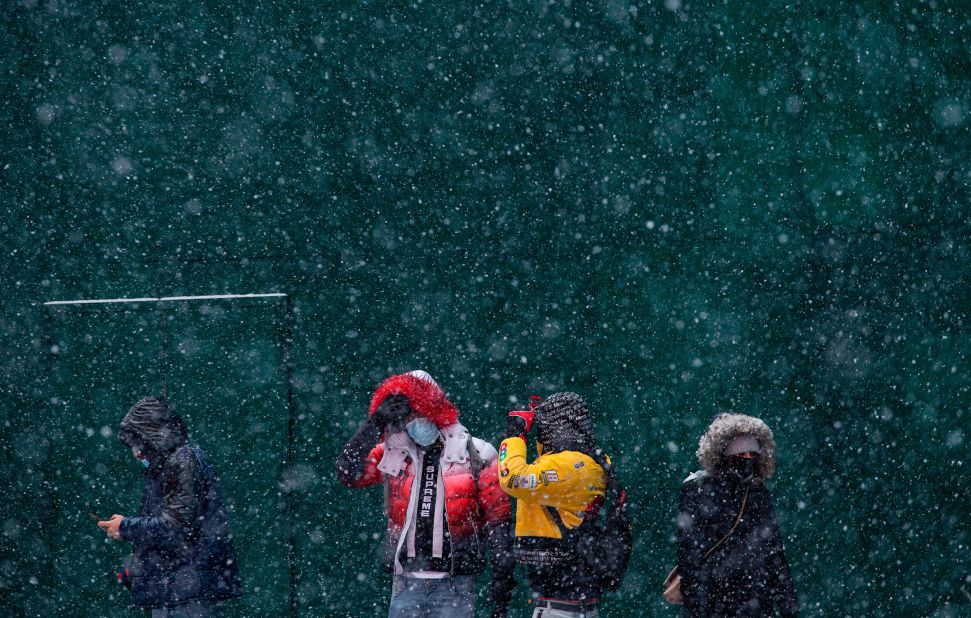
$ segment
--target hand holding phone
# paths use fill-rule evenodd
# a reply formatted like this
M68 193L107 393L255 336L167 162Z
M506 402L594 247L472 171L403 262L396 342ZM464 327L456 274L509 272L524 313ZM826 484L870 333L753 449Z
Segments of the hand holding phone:
M125 518L123 515L118 514L114 514L107 520L100 520L97 525L106 532L109 537L115 540L121 540L120 529L121 524Z

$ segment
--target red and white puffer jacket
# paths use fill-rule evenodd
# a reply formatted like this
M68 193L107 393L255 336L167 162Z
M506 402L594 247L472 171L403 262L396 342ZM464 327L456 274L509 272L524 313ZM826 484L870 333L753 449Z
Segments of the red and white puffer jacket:
M499 487L497 473L497 453L493 446L473 437L472 442L484 464L476 485L470 462L441 465L446 496L445 509L450 537L453 575L480 573L485 566L486 528L491 522L508 522L511 518L511 505L508 497ZM407 518L411 492L414 481L414 466L410 459L398 477L387 477L376 468L384 453L383 442L371 450L365 472L353 486L364 487L383 482L387 483L385 511L388 519L383 565L390 570L394 569L395 555Z
M493 446L477 438L468 439L468 433L458 421L456 408L446 399L443 391L432 381L420 379L411 374L403 374L388 379L379 386L372 399L371 414L387 396L398 394L406 396L412 409L436 423L442 431L448 450L449 440L462 441L451 447L452 452L462 443L472 445L482 466L476 482L470 456L465 456L463 461L446 462L444 455L440 466L445 493L445 513L451 542L450 551L453 575L475 574L484 570L490 525L511 522L511 505L509 497L500 488L497 473L497 452ZM389 476L378 468L385 454L385 442L381 441L371 449L361 473L347 483L351 487L365 487L385 483L385 510L388 520L383 557L384 567L394 571L395 555L408 518L408 510L414 479L414 463L410 457L406 459L397 476Z

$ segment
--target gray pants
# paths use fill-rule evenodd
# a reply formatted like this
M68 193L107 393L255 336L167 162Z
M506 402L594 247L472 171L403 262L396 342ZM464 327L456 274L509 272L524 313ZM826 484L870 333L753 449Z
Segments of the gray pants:
M165 608L152 608L152 618L219 618L222 614L222 602L205 600L194 600L182 605Z

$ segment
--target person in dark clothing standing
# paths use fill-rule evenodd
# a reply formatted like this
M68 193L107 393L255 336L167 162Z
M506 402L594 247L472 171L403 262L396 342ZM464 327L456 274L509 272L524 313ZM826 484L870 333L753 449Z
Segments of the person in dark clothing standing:
M511 553L511 506L508 497L500 490L496 473L497 452L491 445L474 437L458 422L458 412L432 377L422 370L390 377L379 385L372 397L368 419L344 447L336 463L336 478L350 488L384 485L387 522L383 566L394 573L389 618L471 618L475 614L476 578L484 569L487 548L492 564L492 584L489 596L493 618L505 617L514 586L513 575L514 564Z
M700 440L697 456L703 469L689 476L682 487L678 519L678 570L681 575L681 592L686 616L702 618L743 617L797 616L799 605L770 496L764 482L774 474L776 447L771 430L760 419L740 414L722 414L717 416Z
M115 515L97 524L113 539L131 542L134 549L120 577L131 589L131 605L135 608L152 608L152 618L207 618L221 615L222 602L241 594L232 537L215 470L202 450L189 440L188 432L182 420L163 398L146 397L134 405L122 420L119 438L145 466L142 505L138 516Z

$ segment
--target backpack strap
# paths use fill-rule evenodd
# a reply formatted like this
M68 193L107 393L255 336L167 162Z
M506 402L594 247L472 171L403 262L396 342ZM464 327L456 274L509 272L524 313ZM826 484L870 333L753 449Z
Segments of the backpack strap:
M484 463L478 451L474 445L473 438L470 433L467 439L467 448L470 466L476 486L476 491L481 472L484 467Z
M594 451L594 455L589 455L604 471L606 477L603 509L604 511L611 510L626 511L627 491L617 475L615 466L603 451L598 448Z
M469 459L470 468L472 473L474 490L476 515L481 515L481 508L479 502L479 490L478 486L481 472L484 467L484 463L479 453L474 444L472 435L470 433L467 439L467 448Z
M562 540L566 540L571 531L562 520L558 510L547 505L541 505L541 507L554 522L561 533Z

